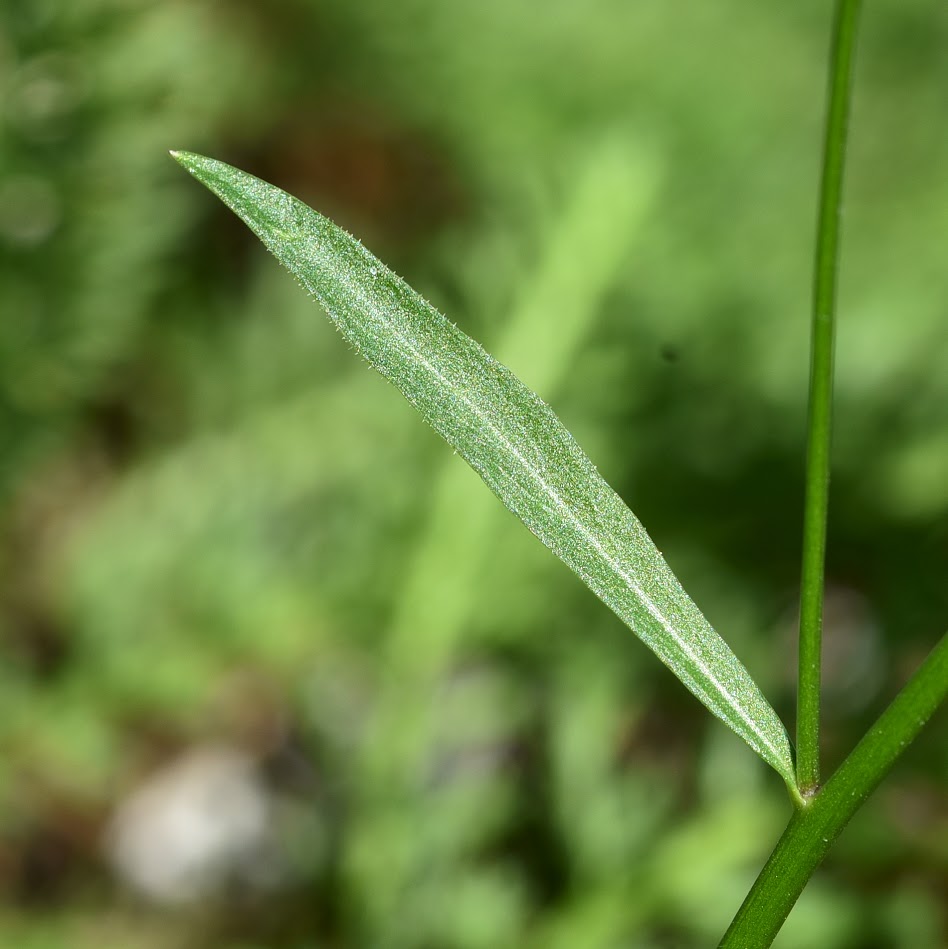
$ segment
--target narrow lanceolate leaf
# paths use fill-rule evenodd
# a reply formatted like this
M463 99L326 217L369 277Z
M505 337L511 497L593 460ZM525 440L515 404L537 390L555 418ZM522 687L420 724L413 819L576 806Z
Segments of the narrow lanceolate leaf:
M636 517L600 475L550 408L518 379L378 261L359 242L292 196L227 164L180 151L173 156L248 224L275 256L322 305L341 332L378 371L398 387L408 400L480 475L495 494L625 622L714 714L729 725L794 787L790 745L784 727L743 666L689 598ZM555 332L555 315L551 313L551 332Z

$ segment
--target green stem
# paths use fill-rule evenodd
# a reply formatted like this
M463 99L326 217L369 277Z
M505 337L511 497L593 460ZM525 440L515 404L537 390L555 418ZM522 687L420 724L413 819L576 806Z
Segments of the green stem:
M809 793L819 785L819 733L822 623L831 437L834 345L841 199L851 90L852 66L857 17L862 0L837 0L830 57L830 70L814 278L807 442L800 611L797 725L797 781L802 792Z
M948 634L945 634L912 678L832 777L804 808L795 812L777 845L720 944L720 949L765 949L769 947L806 884L841 831L948 694Z

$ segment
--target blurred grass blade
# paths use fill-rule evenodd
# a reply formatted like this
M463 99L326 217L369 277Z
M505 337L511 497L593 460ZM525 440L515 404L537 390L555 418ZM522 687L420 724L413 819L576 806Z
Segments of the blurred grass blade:
M395 384L432 427L457 450L512 512L610 606L714 714L728 724L794 787L790 745L781 722L743 666L689 598L632 512L606 483L549 407L533 392L377 260L355 239L285 192L219 161L189 153L171 153L186 169L236 212L323 307L345 336L379 372ZM553 313L549 331L556 332Z

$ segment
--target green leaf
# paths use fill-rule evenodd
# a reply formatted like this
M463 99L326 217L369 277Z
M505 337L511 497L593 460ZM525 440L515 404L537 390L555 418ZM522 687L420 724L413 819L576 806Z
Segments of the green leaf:
M309 293L319 301L338 328L374 368L396 385L425 419L477 471L493 492L639 636L705 706L735 731L794 788L791 748L783 725L740 662L687 595L638 520L597 471L550 408L512 374L370 254L359 242L286 192L219 161L182 151L172 155L244 220Z

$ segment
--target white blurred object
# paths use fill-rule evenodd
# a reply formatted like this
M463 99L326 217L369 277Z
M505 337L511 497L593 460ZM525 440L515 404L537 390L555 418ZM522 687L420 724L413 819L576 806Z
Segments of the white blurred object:
M122 878L145 896L159 903L182 903L204 898L231 882L264 883L273 876L272 849L269 845L271 825L270 799L252 757L226 746L203 746L190 751L143 783L120 806L109 827L107 846L111 864Z
M886 661L886 647L879 618L869 597L857 590L828 580L824 596L822 647L822 668L821 697L825 709L844 715L853 715L868 707L877 697L885 679ZM785 665L785 680L788 688L796 682L799 612L787 612L781 623L781 637L786 644L787 653L794 658Z

